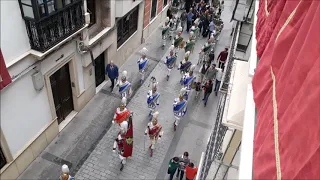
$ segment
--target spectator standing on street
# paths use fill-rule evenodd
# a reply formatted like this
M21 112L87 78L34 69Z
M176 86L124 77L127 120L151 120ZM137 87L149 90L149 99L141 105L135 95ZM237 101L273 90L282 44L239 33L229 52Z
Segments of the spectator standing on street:
M200 81L201 83L207 71L210 66L210 64L208 63L203 63L203 64L199 70L200 74Z
M204 102L204 106L206 106L207 102L209 97L212 92L213 88L213 84L212 80L208 80L204 86L203 85L204 91L204 98L202 99Z
M192 7L187 15L187 32L189 32L190 28L191 28L194 14L192 12Z
M212 19L211 20L209 26L209 35L208 39L210 39L211 35L214 31L215 29L215 25Z
M110 85L111 91L112 91L114 87L115 83L115 79L117 81L119 75L118 68L113 62L112 60L110 63L110 65L109 63L106 67L106 72L105 72L108 76L111 82L111 87Z
M167 11L167 18L168 16L171 21L172 18L172 13L170 9L170 7Z
M187 165L185 170L186 172L186 180L194 180L197 174L198 168L193 165L195 164L191 162L188 166Z
M185 10L183 10L180 17L182 30L183 32L186 23L187 21L187 14Z
M180 175L180 180L184 179L183 178L186 166L190 163L189 154L188 152L184 152L184 153L180 159L180 163L177 174L176 175L177 178L179 178L179 173Z
M215 95L217 96L220 86L222 78L223 72L224 69L222 68L223 69L217 68L216 80L215 85L214 92L215 90Z
M205 76L206 80L212 80L216 78L217 71L216 66L216 64L212 64L211 66L207 71Z
M193 3L193 0L185 0L185 10L188 11L189 11Z
M179 166L179 157L175 157L173 158L169 161L169 163L168 172L167 172L170 176L170 180L173 180L174 175Z
M225 48L225 50L221 52L220 53L217 59L218 63L219 61L219 66L217 67L221 68L224 68L225 63L228 56L228 48Z
M214 50L211 50L209 54L209 63L211 64L213 62L215 57Z
M209 32L209 28L208 28L210 23L209 20L210 17L208 13L210 11L206 10L204 14L204 17L202 17L203 19L202 18L203 26L203 30L202 35L203 37L207 37Z

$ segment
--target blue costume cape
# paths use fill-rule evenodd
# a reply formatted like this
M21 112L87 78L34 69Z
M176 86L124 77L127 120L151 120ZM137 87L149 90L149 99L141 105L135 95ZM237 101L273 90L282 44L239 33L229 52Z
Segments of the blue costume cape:
M192 63L189 61L185 62L187 63L181 64L180 70L185 72L191 67Z
M149 108L155 108L157 104L157 101L160 96L160 93L157 92L151 95L149 94L151 93L148 93L147 102Z
M146 58L141 61L141 57L138 61L139 67L139 71L143 71L147 66L147 64L149 60Z
M126 82L120 85L119 83L119 93L121 94L128 91L131 85L131 83L127 81Z
M170 57L170 59L167 55L166 60L166 64L169 69L172 69L174 65L177 58L176 56Z
M183 83L185 87L187 87L188 90L192 89L191 88L191 86L195 78L194 76L185 76L183 80Z
M178 100L180 99L175 99L175 104L174 102L173 109L174 115L178 117L182 117L186 114L187 110L187 102L186 100L180 101Z

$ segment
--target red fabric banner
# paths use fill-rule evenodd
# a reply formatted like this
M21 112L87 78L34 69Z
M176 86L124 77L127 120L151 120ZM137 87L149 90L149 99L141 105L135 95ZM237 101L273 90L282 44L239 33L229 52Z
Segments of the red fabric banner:
M7 70L3 55L2 56L2 52L0 48L0 90L2 89L12 82L12 80L9 73L8 74L8 70Z
M286 0L260 0L259 9L257 15L258 16L256 28L256 37L258 42L256 47L258 56L260 59L270 39L279 20L281 14L283 10Z
M123 157L128 157L132 156L133 146L133 125L132 120L129 120L128 123L128 127L129 125L127 132L125 136L126 138L126 140L124 144L124 150Z
M268 16L261 15L262 10L265 6L265 1L260 1L260 7L258 15L258 21L271 21L272 24L276 24L275 28L267 27L270 23L261 23L257 30L257 49L261 48L262 53L252 82L256 107L258 112L256 129L254 143L254 179L319 179L320 175L320 1L316 0L300 1L287 0L273 1L268 0L267 3L276 3L273 7ZM270 20L274 11L278 13L274 19ZM262 34L267 32L270 34L269 38ZM278 4L283 2L283 6ZM268 4L268 7L273 5Z

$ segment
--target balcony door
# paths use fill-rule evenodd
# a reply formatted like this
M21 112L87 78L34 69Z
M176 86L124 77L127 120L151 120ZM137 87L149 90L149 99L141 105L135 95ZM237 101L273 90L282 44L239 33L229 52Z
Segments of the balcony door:
M96 87L100 85L105 79L105 58L104 53L100 54L95 60L95 77Z
M71 84L69 68L69 64L68 63L65 65L57 71L52 75L50 77L51 88L52 90L55 107L56 113L58 120L58 124L60 124L70 113L74 108L73 106L73 102Z

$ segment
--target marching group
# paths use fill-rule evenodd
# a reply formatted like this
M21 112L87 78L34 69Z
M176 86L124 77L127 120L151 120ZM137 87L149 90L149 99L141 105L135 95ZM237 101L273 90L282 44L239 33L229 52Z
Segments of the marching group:
M189 94L194 88L197 98L203 88L204 92L204 106L206 106L210 94L214 91L216 96L218 92L220 85L225 63L228 55L228 50L227 48L218 55L217 62L219 62L218 68L213 62L214 58L215 45L218 40L219 35L223 27L223 23L220 18L221 12L223 9L223 0L218 7L210 6L207 1L202 1L191 5L185 4L186 9L190 9L188 13L184 10L179 17L172 15L169 9L168 16L163 25L161 26L162 30L163 48L169 39L172 44L169 49L169 55L163 60L167 67L167 81L169 80L170 72L176 68L180 71L181 75L180 81L182 88L177 98L174 99L173 106L173 112L175 119L172 126L175 132L180 121L186 114ZM120 106L115 111L112 123L119 127L119 131L113 145L113 151L118 152L121 162L120 172L122 171L127 158L132 156L133 146L133 114L127 107L127 99L132 93L131 84L127 78L127 71L123 71L119 80L118 79L119 74L117 66L111 61L106 68L106 72L111 82L111 91L116 85L122 98ZM162 127L158 122L159 112L155 110L158 108L160 95L157 89L158 83L155 77L151 77L150 81L151 89L147 93L147 105L150 110L149 114L150 122L146 125L145 136L149 135L150 142L149 149L150 156L152 157L155 146L158 140L160 140L163 134ZM175 157L170 160L169 164L168 173L172 180L175 173L178 178L179 174L181 180L186 173L186 180L194 179L197 173L197 169L194 164L189 159L189 153L185 152L181 157ZM195 43L201 35L205 37L209 36L207 43L204 44L199 53L199 59L197 64L193 64L189 60L190 55L193 51ZM144 76L149 60L146 55L148 50L144 48L139 52L143 55L137 61L140 77L140 84L144 82ZM67 165L63 165L61 179L65 178L70 179L69 170ZM186 24L186 30L189 34L189 39L183 40L182 33ZM197 79L194 73L196 66L199 66L199 76ZM177 4L183 4L179 0ZM181 62L177 65L177 61Z

